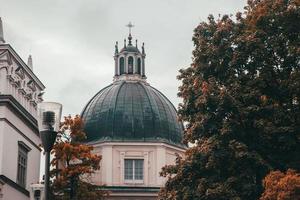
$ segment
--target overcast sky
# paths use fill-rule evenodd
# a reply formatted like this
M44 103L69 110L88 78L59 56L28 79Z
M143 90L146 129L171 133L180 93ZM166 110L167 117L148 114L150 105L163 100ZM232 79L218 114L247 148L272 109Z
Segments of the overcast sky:
M128 30L125 26L130 20L135 26L132 31L133 37L138 39L139 43L145 42L146 60L146 74L150 84L165 94L177 107L180 100L177 96L178 87L181 83L175 79L179 69L188 67L191 61L193 47L192 38L194 28L202 21L206 20L209 14L233 14L242 10L247 0L123 0L0 0L0 15L4 24L4 31L5 39L27 63L28 54L33 55L33 70L46 87L44 98L47 101L56 101L63 104L63 115L79 114L90 98L102 88L111 83L114 71L114 62L113 57L115 41L119 41L119 48L123 46L123 39L128 36Z

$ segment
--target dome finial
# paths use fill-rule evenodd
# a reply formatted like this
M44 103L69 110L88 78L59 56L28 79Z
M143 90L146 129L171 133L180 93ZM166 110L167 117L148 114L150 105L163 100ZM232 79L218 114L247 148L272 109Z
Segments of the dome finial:
M0 19L0 44L4 44L5 43L3 31L3 26L1 16Z
M124 39L124 48L126 48L126 39Z
M135 27L134 26L130 21L128 25L125 26L129 28L129 34L128 38L129 42L128 45L132 45L131 39L132 40L131 32L131 28Z
M138 40L136 38L136 48L138 48Z
M125 26L129 28L129 35L131 35L131 28L135 27L134 26L131 22L128 22L130 23Z
M128 45L132 45L132 38L131 34L129 34L128 39Z

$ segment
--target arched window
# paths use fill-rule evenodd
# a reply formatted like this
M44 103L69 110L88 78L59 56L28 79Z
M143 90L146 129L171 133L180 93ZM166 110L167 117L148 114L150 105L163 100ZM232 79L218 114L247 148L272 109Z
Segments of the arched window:
M125 67L124 63L125 65L124 58L125 57L121 57L120 60L120 65L119 63L120 69L120 75L124 74L125 72Z
M133 58L131 55L128 59L128 72L129 74L133 74Z
M137 63L137 73L140 74L141 74L141 60L142 59L138 58Z

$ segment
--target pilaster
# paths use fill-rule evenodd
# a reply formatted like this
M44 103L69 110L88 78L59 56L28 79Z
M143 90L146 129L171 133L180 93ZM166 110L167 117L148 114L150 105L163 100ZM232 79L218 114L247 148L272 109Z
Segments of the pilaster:
M103 152L102 150L103 156L103 161L101 162L105 163L105 166L103 166L103 172L104 172L102 177L104 178L104 182L108 185L112 185L113 181L113 167L112 169L113 163L113 151L112 146L106 146L104 147L103 148Z

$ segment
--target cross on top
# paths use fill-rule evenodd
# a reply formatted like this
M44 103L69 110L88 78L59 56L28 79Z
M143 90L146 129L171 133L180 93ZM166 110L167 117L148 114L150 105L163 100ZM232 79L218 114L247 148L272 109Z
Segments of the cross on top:
M130 23L125 26L129 28L129 34L131 34L131 28L135 27L134 26L131 22L128 22Z

